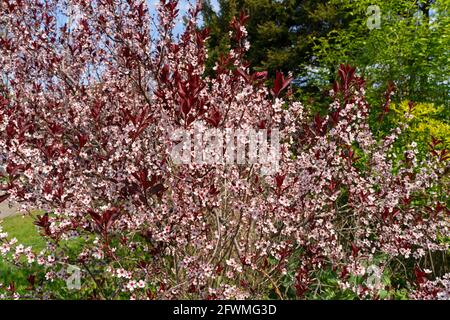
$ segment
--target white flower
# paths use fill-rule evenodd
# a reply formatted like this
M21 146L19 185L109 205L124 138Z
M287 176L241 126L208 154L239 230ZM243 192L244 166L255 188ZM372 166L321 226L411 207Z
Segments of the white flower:
M136 281L132 280L131 280L127 283L126 288L131 292L132 292L137 288L137 284Z
M4 255L10 251L10 249L11 249L9 244L8 243L4 243L0 248L0 252L3 256Z
M15 254L20 254L24 252L24 246L21 244L19 244L16 248L15 252L17 253Z
M55 273L53 272L47 272L45 275L46 280L49 281L53 281L55 277Z

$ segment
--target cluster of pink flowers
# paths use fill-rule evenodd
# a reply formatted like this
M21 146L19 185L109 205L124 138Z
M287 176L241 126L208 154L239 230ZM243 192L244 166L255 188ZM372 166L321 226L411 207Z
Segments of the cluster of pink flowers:
M436 278L433 282L427 279L420 281L418 287L410 295L411 299L426 300L450 300L450 274L446 273L442 278Z
M349 66L341 66L338 79L331 93L334 99L327 116L311 115L289 92L290 78L277 73L272 89L266 88L267 72L252 72L244 58L248 46L245 27L246 16L242 14L231 21L233 47L217 62L212 76L205 76L207 31L197 28L198 5L190 10L185 32L176 40L173 30L178 13L176 0L162 0L158 10L159 24L150 19L145 1L83 0L69 1L78 14L71 25L61 22L61 16L70 9L65 1L10 1L2 2L3 21L8 31L0 39L0 60L3 82L0 86L0 154L6 157L1 199L21 203L23 212L41 209L47 212L36 218L36 224L49 246L35 257L31 249L20 247L0 231L0 255L22 267L39 264L45 268L49 279L65 279L70 276L65 270L68 264L80 266L85 287L90 285L95 289L82 291L89 297L110 299L124 296L135 299L196 298L204 299L265 298L271 294L284 299L292 288L300 299L318 289L320 271L329 270L336 275L340 290L348 290L362 298L377 298L386 287L381 278L388 274L404 272L411 290L423 290L410 271L420 264L428 267L434 255L444 254L448 250L449 224L445 191L440 180L448 170L448 163L441 155L438 142L433 145L434 155L419 162L414 147L396 158L391 149L403 128L398 128L380 142L372 135L368 122L369 109L364 96L364 83ZM174 164L169 154L174 143L169 136L179 128L190 129L196 124L220 129L277 129L280 133L279 171L274 175L261 175L261 164L244 165L215 163ZM26 291L25 296L54 298L46 280L32 278L32 290ZM0 294L17 297L18 288L13 283L0 286ZM426 288L441 286L441 282L426 282Z

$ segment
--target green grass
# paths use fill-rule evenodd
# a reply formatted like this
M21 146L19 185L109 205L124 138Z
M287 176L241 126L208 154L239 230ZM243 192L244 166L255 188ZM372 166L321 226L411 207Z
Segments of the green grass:
M4 219L2 224L4 232L8 233L8 239L17 238L18 242L23 244L25 246L32 246L34 252L42 250L45 246L45 242L39 233L34 224L34 217L28 216L14 215L16 216L10 216ZM38 212L34 213L38 215Z
M34 252L38 252L45 247L45 242L41 236L33 223L35 218L32 216L13 215L2 219L2 223L3 231L8 233L8 239L16 238L17 240L25 246L32 246ZM4 261L3 262L0 256L0 283L8 284L13 281L16 283L27 283L26 279L29 274L30 270L21 270ZM36 211L33 215L39 214Z
M41 237L37 228L34 224L36 214L42 214L42 211L37 210L31 214L33 215L25 216L17 215L8 217L3 219L1 224L4 232L8 232L8 239L16 238L18 242L26 246L31 246L34 253L38 254L41 250L46 248L46 243L43 237ZM45 268L41 266L37 265L30 266L29 268L21 269L4 260L0 256L0 283L7 285L13 282L16 287L26 291L28 285L27 277L32 274L42 279L45 273ZM84 242L82 238L75 238L69 240L61 241L60 245L71 251L73 255L77 256L83 246ZM61 289L63 293L65 289Z

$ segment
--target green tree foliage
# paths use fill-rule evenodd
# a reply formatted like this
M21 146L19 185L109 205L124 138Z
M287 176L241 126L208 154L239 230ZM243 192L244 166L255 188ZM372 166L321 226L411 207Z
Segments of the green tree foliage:
M388 81L392 81L396 87L394 100L398 102L407 99L419 102L430 102L448 105L450 88L449 84L450 76L449 52L450 42L450 18L449 14L450 0L428 0L424 1L400 0L395 1L385 0L362 0L358 1L344 0L332 0L328 3L338 6L341 12L352 17L348 26L345 30L333 30L324 37L315 39L314 53L323 65L335 65L342 62L347 62L357 66L368 81L368 95L371 100L381 97ZM378 18L379 25L374 24Z
M252 46L247 57L253 66L267 70L272 76L275 70L292 71L301 87L300 92L306 96L315 98L316 106L319 99L326 100L328 85L333 80L339 63L349 63L356 66L367 81L367 94L370 102L381 107L383 103L383 94L389 81L393 82L396 88L393 101L412 100L416 102L428 102L448 106L450 87L450 66L449 62L450 32L449 0L330 0L326 1L304 0L218 0L220 10L216 13L212 8L210 0L205 0L204 9L204 24L211 29L210 48L210 68L219 55L229 46L227 34L229 20L241 10L245 10L251 15L247 27ZM379 10L379 17L373 6Z
M315 63L312 50L315 44L314 39L324 37L332 30L340 30L345 22L336 10L336 6L327 1L317 0L219 0L219 13L213 10L210 0L205 0L203 14L205 25L211 30L211 36L209 40L210 54L210 61L215 61L220 54L225 51L229 44L228 36L229 22L233 16L244 10L250 15L247 25L248 37L252 45L248 53L247 58L256 69L268 70L270 74L274 75L277 69L285 72L290 71L297 75L306 73L305 66L309 66ZM331 71L334 79L334 65Z

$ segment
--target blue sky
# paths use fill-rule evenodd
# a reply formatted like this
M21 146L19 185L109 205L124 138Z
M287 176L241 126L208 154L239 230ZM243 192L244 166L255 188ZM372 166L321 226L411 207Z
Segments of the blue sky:
M185 15L191 5L195 4L195 0L179 0L179 4L178 7L180 11L179 18L180 18L178 23L175 28L175 32L176 34L180 33L183 29L183 28L181 20L182 16ZM148 6L152 15L156 12L156 7L159 3L159 0L147 0ZM217 0L211 0L211 3L214 9L217 11L219 6Z
M195 0L179 0L178 9L179 9L179 13L178 22L175 28L175 34L179 34L183 29L182 17L186 14L190 6L195 4ZM155 17L156 12L156 8L160 1L158 0L147 0L147 3L150 13L151 16ZM57 18L58 24L61 26L68 21L66 19L63 15L58 15ZM217 12L218 9L218 4L217 0L211 0L213 7Z

